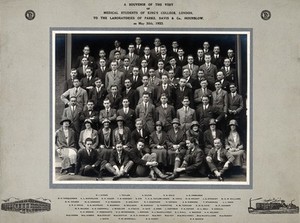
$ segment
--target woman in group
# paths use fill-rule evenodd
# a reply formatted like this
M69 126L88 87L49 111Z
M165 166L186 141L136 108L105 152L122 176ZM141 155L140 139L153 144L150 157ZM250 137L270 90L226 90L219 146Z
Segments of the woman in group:
M61 173L63 174L74 173L75 169L75 165L77 156L76 144L75 139L75 134L74 130L70 128L71 120L66 118L59 123L63 126L55 132L55 144L57 147L56 152L57 150L58 156L62 159L61 166Z
M112 134L112 130L110 127L110 120L106 118L102 121L103 127L98 131L99 139L99 152L101 157L108 162L109 162L111 152L113 145Z
M91 147L92 149L96 149L99 143L99 140L97 131L92 128L92 121L90 119L86 119L84 122L85 129L80 132L79 141L79 146L81 149L85 149L85 141L87 138L91 138L93 141L93 145Z
M199 122L197 121L192 121L190 129L187 130L186 133L187 138L195 138L196 142L196 143L199 147L200 149L204 150L203 132L201 131Z
M129 128L125 126L124 125L124 120L123 116L118 116L116 119L117 123L117 127L113 132L113 145L115 146L118 141L122 142L123 148L128 151L129 149L131 137L131 132Z
M149 141L151 152L156 154L157 160L156 160L161 168L163 169L161 170L165 170L167 166L167 146L166 142L167 138L167 134L163 131L162 130L162 123L161 121L157 121L155 124L155 131L151 133Z
M240 168L243 164L245 151L239 134L237 130L238 124L236 120L232 119L229 123L230 131L228 137L226 137L225 142L225 147L234 157L233 166Z

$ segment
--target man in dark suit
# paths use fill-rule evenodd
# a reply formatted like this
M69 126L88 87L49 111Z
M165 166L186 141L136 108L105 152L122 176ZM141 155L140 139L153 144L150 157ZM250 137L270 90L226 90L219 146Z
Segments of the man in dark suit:
M116 85L111 85L110 92L109 94L105 97L109 99L111 106L112 109L116 109L117 111L119 109L121 104L122 98L121 94L119 93L118 86Z
M222 68L220 67L222 67L224 58L220 55L220 48L217 44L215 47L214 45L213 53L211 61L212 64L216 65L216 66L218 70Z
M145 147L145 151L148 153L150 152L149 145L150 132L145 128L143 128L143 123L142 119L138 118L135 121L135 123L136 129L132 131L131 136L131 146L134 147L141 138L143 139L146 145Z
M169 180L173 180L181 175L180 174L180 173L185 172L189 175L198 177L202 177L206 176L206 162L204 153L198 146L195 138L190 138L185 141L187 148L186 155L182 158L176 157L175 160L174 168L173 173L172 175L167 177L166 179Z
M91 98L91 92L94 87L94 78L92 76L92 71L91 67L87 67L86 70L86 75L85 77L81 79L82 87L82 88L86 90L89 98Z
M144 47L142 45L142 41L140 37L139 36L135 38L135 49L134 53L140 57L144 54Z
M89 66L94 67L95 60L94 57L90 56L90 47L86 45L85 47L84 45L83 51L83 55L79 56L78 57L76 61L75 68L81 67L80 66L83 58L87 58L88 64Z
M215 140L214 138L214 146L209 152L206 158L207 163L213 175L208 175L209 179L216 178L220 181L224 181L224 175L231 167L234 160L234 156L227 150L223 147L222 142L220 138L216 138Z
M172 57L177 58L178 56L178 49L179 45L177 41L172 41L172 48L169 52L169 56Z
M100 78L103 84L105 83L105 78L106 74L109 70L109 68L106 63L106 60L101 58L100 58L99 62L100 66L95 72L94 76L99 78L99 80Z
M154 47L155 48L151 49L151 54L154 58L158 58L159 54L160 56L161 50L161 42L159 38L155 38L154 41Z
M169 62L169 57L167 55L167 49L165 45L162 45L160 49L160 55L157 56L157 61L161 61L163 62L166 67Z
M129 151L129 156L131 160L130 162L133 164L133 174L136 176L144 177L148 175L148 172L152 180L157 180L155 174L159 175L162 178L166 178L167 176L161 173L161 171L157 168L158 164L156 160L156 154L154 153L149 154L149 153L145 151L144 146L145 148L145 143L143 139L139 139L135 146Z
M218 71L217 74L217 81L220 81L221 85L221 88L227 92L229 93L230 92L229 88L229 84L231 84L225 79L224 74L222 71Z
M150 66L149 68L148 63L146 59L142 59L144 60L141 60L140 65L139 75L142 76L140 77L148 75L149 70Z
M136 90L137 88L138 87L142 85L143 84L142 79L142 78L139 73L139 69L136 65L134 68L133 66L132 73L132 74L127 76L127 77L124 78L126 79L130 79L130 80L132 84L132 89Z
M211 63L211 55L209 54L205 54L205 64L201 65L199 69L203 70L205 79L207 79L208 83L208 88L213 91L215 89L214 85L216 78L217 71L218 71L216 66Z
M204 53L203 49L199 48L197 51L197 56L194 62L194 64L198 66L199 67L205 63L204 57Z
M132 166L132 163L128 161L130 161L128 152L125 150L123 148L122 142L117 142L116 145L116 149L112 150L109 161L110 162L106 163L105 168L114 175L113 179L114 181L117 180L122 177L129 177L129 175L128 173Z
M93 100L89 100L86 107L82 112L80 116L80 120L82 128L83 130L84 126L82 124L86 119L91 120L92 124L92 128L96 130L100 129L99 128L99 114L98 112L94 110L94 102Z
M107 161L101 159L98 152L94 149L92 148L93 142L94 141L90 138L85 139L85 146L84 150L83 148L79 150L77 156L77 160L75 170L75 174L77 175L78 174L84 176L96 176L100 179L103 180L102 178L103 172L105 168L105 163L106 165Z
M222 71L224 75L226 80L230 83L234 83L237 87L238 85L238 78L237 74L236 69L231 66L231 64L230 59L226 58L224 60L224 67L222 67L220 71Z
M228 49L227 53L227 57L230 61L230 63L232 67L232 68L236 69L236 58L234 54L234 51L232 49Z
M182 77L182 71L181 67L176 64L177 62L175 58L176 57L171 57L169 61L169 65L165 67L167 68L164 68L168 71L173 70L176 78L178 78Z
M124 84L125 88L122 93L122 99L127 98L129 103L129 108L134 109L135 109L139 99L138 92L134 89L132 87L132 83L130 79L129 78L125 78ZM137 70L137 67L136 68Z
M77 68L77 78L80 80L84 77L86 76L86 69L89 67L88 60L86 57L83 57L81 61L81 65Z
M160 106L156 108L156 120L160 121L162 124L164 131L167 132L172 128L172 124L171 123L173 119L174 119L176 115L175 110L173 106L168 104L168 98L166 94L164 93L162 93L160 97L161 104Z
M178 48L178 54L177 65L181 67L181 68L187 64L187 59L184 55L185 52L184 51L182 48Z
M209 49L210 45L208 41L204 41L206 42L203 42L203 48L204 54L208 54L212 55L214 53Z
M150 47L149 46L145 46L144 51L144 56L140 57L140 61L139 64L141 64L143 60L146 60L147 62L147 66L148 68L152 67L156 67L157 60L156 59L153 55L151 55Z
M215 119L211 119L209 122L209 129L204 132L204 141L205 147L204 151L206 155L208 154L210 150L214 147L214 140L217 138L224 142L224 137L222 131L218 130L216 127L216 123Z
M103 103L104 99L106 98L107 92L103 84L102 83L101 79L97 78L95 78L95 86L91 91L91 100L93 100L95 104L95 105L94 109L98 112L102 109L104 108Z
M225 114L226 113L221 112L221 114L217 108L215 108L209 104L209 98L207 95L203 95L202 98L202 102L200 106L198 106L198 108L196 112L197 116L197 120L199 120L200 128L203 130L201 131L206 131L209 127L209 121L214 118L216 118L216 121L219 122L222 120Z
M77 79L77 70L74 68L72 68L70 74L70 78L65 81L64 86L64 92L68 90L69 89L73 88L74 87L73 85L73 81L76 77Z
M136 89L138 93L139 97L139 99L138 104L142 102L143 98L143 94L144 92L148 92L149 96L149 99L151 103L153 103L154 93L154 88L151 86L149 86L149 77L147 76L142 76L142 79L143 85L140 86Z
M191 108L193 105L193 93L191 88L186 87L186 84L187 82L185 78L180 78L179 82L179 86L175 91L175 98L174 105L175 109L178 109L182 107L183 106L182 103L184 97L187 96L189 99L191 103Z
M191 71L189 69L185 68L184 70L183 68L183 72L182 76L186 79L186 87L190 88L191 89L192 89L193 94L195 89L196 89L195 87L197 84L197 80L191 76Z
M243 99L242 96L237 93L237 88L234 83L231 83L230 86L230 92L228 95L228 106L227 119L230 120L234 119L238 121L239 123L240 119L240 114L244 107L243 103Z
M154 103L156 106L156 107L160 105L161 101L161 95L164 94L167 96L169 103L169 104L173 104L174 98L174 94L173 96L174 90L174 88L169 85L168 82L168 76L164 74L163 73L161 80L162 81L160 85L156 86L154 89Z
M124 119L124 125L128 127L131 131L132 130L134 129L135 115L135 111L133 109L129 108L130 102L129 104L129 99L126 97L125 96L122 100L122 103L123 107L121 109L117 110L117 116L122 116Z

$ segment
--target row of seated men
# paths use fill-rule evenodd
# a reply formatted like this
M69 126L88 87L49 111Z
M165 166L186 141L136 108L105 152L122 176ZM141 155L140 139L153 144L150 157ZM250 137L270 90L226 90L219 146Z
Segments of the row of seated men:
M61 173L79 174L85 176L97 176L97 179L101 179L105 169L114 175L113 181L123 177L136 176L136 177L149 175L152 180L156 180L157 176L163 179L173 180L179 176L181 172L185 172L189 175L197 177L202 177L217 178L222 181L228 169L232 167L236 167L240 168L243 164L244 156L244 149L237 129L238 125L236 120L229 121L230 133L225 137L221 131L217 129L215 119L209 120L209 128L203 134L197 121L192 122L190 128L186 131L180 127L181 124L178 118L174 118L171 122L172 126L167 133L163 130L163 125L161 121L156 121L154 131L151 133L144 128L143 121L138 118L135 122L135 129L130 129L125 126L125 119L121 116L117 116L117 127L113 130L110 126L110 120L106 118L102 121L103 127L98 131L92 128L92 121L88 119L84 120L85 129L81 131L78 143L80 149L76 150L76 136L75 132L71 127L72 121L67 118L63 118L61 122L62 127L56 131L55 142L59 156L62 158ZM167 176L166 171L171 169L173 170L171 174Z

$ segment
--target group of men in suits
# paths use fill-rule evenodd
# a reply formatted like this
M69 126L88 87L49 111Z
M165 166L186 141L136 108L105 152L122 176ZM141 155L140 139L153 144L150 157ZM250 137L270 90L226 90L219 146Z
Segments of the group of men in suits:
M203 48L198 48L196 56L190 55L185 56L177 41L172 41L172 49L168 52L167 47L161 43L159 38L155 38L153 49L143 43L140 37L136 37L135 42L128 45L128 52L121 47L121 43L117 39L114 43L115 48L110 51L108 57L102 48L99 52L99 57L97 61L91 56L89 46L84 47L83 54L77 58L75 66L71 71L70 78L64 83L64 93L60 96L65 105L62 118L67 118L71 120L71 126L78 135L84 127L83 122L87 119L91 120L93 129L100 130L104 120L108 120L112 129L117 128L117 117L122 116L124 120L124 125L132 131L136 128L135 122L137 118L142 121L143 131L149 135L156 131L156 121L160 122L164 132L170 134L169 139L171 139L174 128L174 122L178 123L178 128L182 134L181 139L177 133L173 143L169 141L168 164L175 167L171 179L175 179L187 164L181 166L175 165L178 154L172 153L172 149L179 139L185 144L186 132L193 128L192 122L197 121L198 130L202 136L195 141L189 141L188 146L184 145L180 147L193 148L194 143L206 156L214 146L214 140L219 138L224 146L224 135L226 135L229 121L233 119L240 123L241 112L244 108L244 101L242 96L237 93L238 87L237 74L235 68L236 61L234 57L233 50L229 49L226 57L221 56L219 46L214 46L211 52L208 41L203 43ZM118 177L125 174L125 172L115 171L108 164L107 168ZM145 139L145 147L150 149L149 141ZM138 134L137 140L146 137ZM185 160L182 153L181 161ZM136 143L130 146L135 147Z

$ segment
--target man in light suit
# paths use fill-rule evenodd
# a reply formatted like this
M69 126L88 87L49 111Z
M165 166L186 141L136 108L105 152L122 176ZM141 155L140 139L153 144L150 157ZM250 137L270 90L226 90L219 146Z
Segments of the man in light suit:
M70 102L69 99L70 98L74 96L75 96L77 100L77 104L81 107L83 108L87 103L88 99L88 96L87 91L80 87L80 83L78 79L76 77L73 81L74 88L69 89L61 95L61 99L64 103L66 108L68 106Z
M181 129L185 132L191 127L191 122L195 120L196 120L196 114L195 110L189 107L190 102L188 97L186 96L185 96L182 101L183 107L177 110L177 117L179 120L181 125Z
M118 89L122 89L122 86L124 82L125 77L123 72L117 70L117 64L114 60L112 63L111 61L111 71L107 72L105 80L105 85L108 92L110 91L110 87L113 85L117 85L118 87Z
M214 90L214 84L216 79L216 75L218 70L216 66L211 63L211 55L209 54L205 54L205 64L201 65L200 68L204 73L204 77L207 79L208 83L208 87L210 90Z
M160 85L161 81L161 75L160 77L158 73L158 76L156 76L154 68L150 68L149 71L149 86L150 86L154 89L158 86Z
M202 105L202 98L205 94L206 97L207 95L210 100L212 92L212 91L207 88L208 84L207 80L206 79L202 79L200 82L201 88L195 90L194 94L194 98L195 106L197 109Z
M222 86L220 81L216 81L215 84L215 86L216 90L212 92L212 105L217 108L221 111L225 113L227 113L228 105L228 93L224 90L222 90Z
M194 59L192 55L188 55L187 58L188 64L182 67L182 70L187 69L189 70L192 78L195 79L197 78L197 75L199 68L200 67L194 64Z
M126 57L129 58L129 63L130 67L138 66L139 57L136 53L135 55L135 48L134 44L130 43L128 47L128 55L127 53Z
M70 78L65 81L64 86L64 92L68 90L69 89L74 87L73 85L73 81L76 77L77 79L77 70L74 68L72 68L70 74Z
M83 108L81 107L77 104L77 100L75 96L71 96L70 98L69 107L65 108L63 112L62 117L63 119L67 119L71 120L71 124L70 127L73 128L76 134L75 136L78 137L81 130L80 119L81 113Z
M163 61L162 60L158 60L157 66L158 68L159 69L155 70L155 75L157 78L161 78L162 74L168 74L168 70L167 72L164 68L165 65Z
M120 52L120 59L124 59L124 58L126 54L126 50L121 48L121 45L120 47L121 43L117 40L115 40L114 43L115 49L111 50L109 55L109 59L110 61L114 60L115 52L118 51Z
M142 79L143 85L140 86L136 89L138 93L139 97L139 99L138 104L142 102L143 98L143 94L144 92L148 92L149 96L149 99L151 103L153 102L154 92L154 88L151 86L149 86L149 77L147 76L143 76Z
M156 120L161 122L163 127L164 131L167 132L172 128L172 124L171 123L175 116L176 115L175 110L173 106L168 104L168 98L166 94L164 93L162 93L160 97L161 104L160 106L156 108Z
M143 122L146 126L147 130L151 133L154 131L155 107L152 103L149 102L150 98L148 91L143 93L142 102L139 104L138 104L135 111L136 115L137 118L141 118Z

